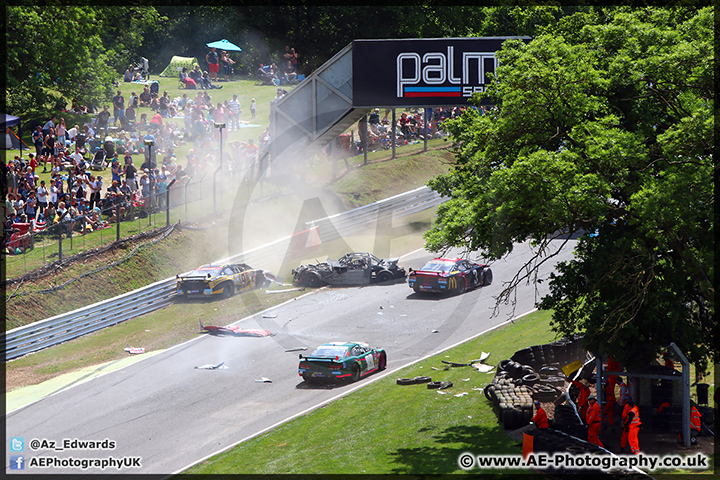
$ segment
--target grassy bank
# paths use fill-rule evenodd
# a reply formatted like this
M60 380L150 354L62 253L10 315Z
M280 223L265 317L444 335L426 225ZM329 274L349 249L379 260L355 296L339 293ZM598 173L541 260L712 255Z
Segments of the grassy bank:
M458 455L467 451L480 455L519 454L522 448L511 440L499 424L489 402L485 399L482 388L492 381L494 373L480 373L470 366L442 370L444 360L463 362L479 357L482 351L491 353L488 363L492 364L509 357L521 347L551 341L554 337L549 328L550 313L536 312L494 331L400 370L324 407L289 422L191 468L185 473L198 474L242 473L247 474L302 474L306 473L335 474L436 474L463 473L457 463ZM445 390L430 390L424 385L397 386L396 378L429 375L435 381L451 381L454 386ZM512 471L516 475L531 472ZM488 473L477 470L470 473Z

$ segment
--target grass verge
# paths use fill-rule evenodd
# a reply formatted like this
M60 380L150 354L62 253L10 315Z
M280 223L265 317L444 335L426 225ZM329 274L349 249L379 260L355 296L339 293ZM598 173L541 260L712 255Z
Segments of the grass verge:
M199 474L241 473L246 474L310 474L439 474L464 473L457 464L458 456L466 450L478 455L521 454L521 446L511 440L498 423L489 401L485 399L482 388L491 382L494 374L479 373L469 366L442 370L444 359L461 362L479 357L482 351L491 352L490 364L509 357L520 347L552 341L554 336L549 327L550 312L535 312L508 325L400 370L324 407L289 422L190 468L184 473ZM396 378L429 375L435 381L451 381L455 386L445 390L430 390L424 385L399 386L395 384ZM513 475L533 473L525 471L513 471ZM471 473L490 473L478 470Z

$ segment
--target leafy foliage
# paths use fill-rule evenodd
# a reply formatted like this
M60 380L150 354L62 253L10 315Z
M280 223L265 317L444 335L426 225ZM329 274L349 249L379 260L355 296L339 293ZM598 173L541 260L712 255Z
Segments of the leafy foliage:
M85 7L65 7L61 10L49 7L13 6L7 8L7 98L9 111L26 111L33 106L57 109L64 106L65 99L77 98L81 103L96 104L106 99L116 76L99 34L99 19L96 10Z
M532 42L508 41L498 56L500 64L495 81L486 94L498 107L486 113L472 108L446 126L454 137L457 162L453 171L430 182L430 187L452 199L438 209L438 224L426 234L427 247L436 251L455 245L481 251L491 259L498 259L512 251L514 243L531 240L537 248L537 264L527 266L529 274L516 276L500 299L507 299L519 280L530 276L553 253L551 239L562 237L558 232L580 235L574 260L559 265L558 274L551 277L550 292L539 304L541 308L554 309L553 326L560 335L584 331L588 347L632 365L650 360L661 347L675 341L691 360L703 364L714 354L714 162L714 37L712 8L647 8L586 9L538 29L538 35Z

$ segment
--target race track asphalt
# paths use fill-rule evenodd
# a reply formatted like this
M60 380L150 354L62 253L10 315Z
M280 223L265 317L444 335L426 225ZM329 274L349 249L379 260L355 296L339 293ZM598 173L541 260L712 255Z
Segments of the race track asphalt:
M532 309L546 285L520 284L514 311L510 305L501 306L499 315L493 316L494 298L503 288L503 284L531 258L529 245L521 243L508 258L493 264L494 284L455 296L416 295L405 283L348 288L323 288L273 309L240 321L241 328L270 330L275 335L268 337L204 336L55 394L9 413L6 418L6 437L24 437L25 473L134 473L169 474L180 470L213 453L373 379L374 375L356 384L345 384L332 388L307 388L297 373L298 351L287 352L304 346L310 350L323 342L360 340L388 351L388 372L477 334L505 321L514 314L521 314ZM27 468L33 457L52 457L77 459L139 457L141 468L106 469L94 468ZM113 441L116 447L107 450L73 449L31 448L32 439L54 441L58 447L64 439ZM433 255L420 251L401 258L400 265L417 269ZM540 278L546 278L556 261L572 258L571 248L567 248L555 260L540 269ZM222 362L227 369L205 370L194 367ZM257 381L263 377L270 379L271 383Z

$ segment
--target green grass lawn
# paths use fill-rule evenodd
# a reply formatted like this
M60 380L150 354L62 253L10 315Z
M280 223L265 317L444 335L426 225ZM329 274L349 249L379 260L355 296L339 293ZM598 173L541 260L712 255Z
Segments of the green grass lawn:
M463 362L479 357L482 351L491 353L488 363L495 364L523 347L552 341L554 337L549 328L550 312L535 312L512 323L386 376L349 395L254 438L189 469L186 473L197 474L241 473L246 474L446 474L463 472L457 465L458 455L467 451L478 455L521 454L521 446L509 438L498 422L490 403L484 396L482 388L493 380L494 373L480 373L472 367L461 367L442 370L444 360ZM438 381L450 380L455 386L441 391L427 389L425 385L397 386L396 378L427 375ZM513 470L514 475L532 473ZM488 473L477 470L470 473Z

